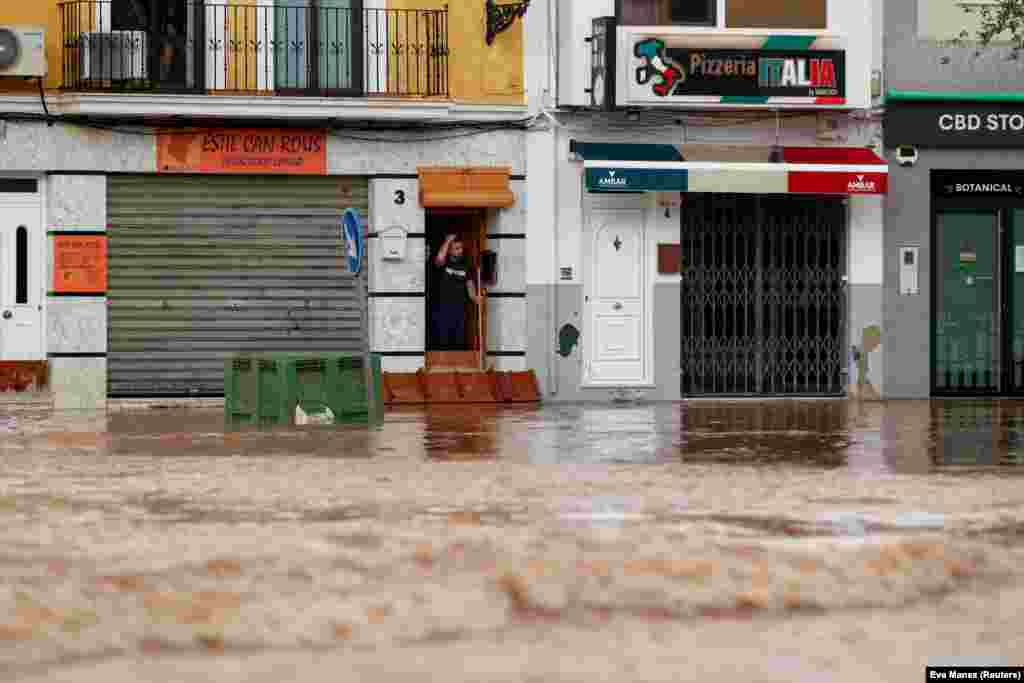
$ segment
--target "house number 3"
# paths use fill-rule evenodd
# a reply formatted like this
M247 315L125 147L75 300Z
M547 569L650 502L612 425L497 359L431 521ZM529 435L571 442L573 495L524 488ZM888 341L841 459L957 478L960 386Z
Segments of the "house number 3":
M404 205L406 201L406 196L404 191L400 190L395 191L394 197L394 201L396 205Z

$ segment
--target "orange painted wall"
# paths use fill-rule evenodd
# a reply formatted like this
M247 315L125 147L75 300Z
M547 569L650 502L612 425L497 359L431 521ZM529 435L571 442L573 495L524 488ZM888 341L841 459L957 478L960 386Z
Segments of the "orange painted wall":
M472 103L520 104L525 101L523 50L523 20L517 20L513 26L498 36L494 43L488 47L485 41L485 4L483 0L459 0L447 3L449 12L449 63L450 95L454 100ZM436 9L445 5L441 0L388 0L388 9Z
M61 61L60 18L57 0L0 0L0 25L41 25L47 27L47 43L46 47L48 66L47 88L57 88L61 80ZM28 90L36 90L39 86L12 79L0 79L0 92L18 92Z

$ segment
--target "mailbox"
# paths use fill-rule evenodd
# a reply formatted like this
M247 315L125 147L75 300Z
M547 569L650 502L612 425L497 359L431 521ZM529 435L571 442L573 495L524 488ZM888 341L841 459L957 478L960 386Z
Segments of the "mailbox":
M406 258L407 240L407 232L402 226L391 226L381 232L379 236L381 248L382 259L388 261L401 261Z
M494 251L486 250L481 253L481 279L485 287L492 287L496 286L498 277L498 260L497 255Z

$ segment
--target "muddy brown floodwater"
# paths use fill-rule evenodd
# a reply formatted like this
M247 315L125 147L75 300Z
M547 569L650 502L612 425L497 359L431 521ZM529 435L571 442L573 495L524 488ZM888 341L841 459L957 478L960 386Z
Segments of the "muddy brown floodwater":
M0 681L274 681L359 680L531 681L660 680L843 681L920 679L928 663L1024 664L1024 478L1024 402L935 402L748 401L616 406L549 405L542 408L391 410L382 425L228 430L217 408L117 408L106 414L57 414L0 408Z

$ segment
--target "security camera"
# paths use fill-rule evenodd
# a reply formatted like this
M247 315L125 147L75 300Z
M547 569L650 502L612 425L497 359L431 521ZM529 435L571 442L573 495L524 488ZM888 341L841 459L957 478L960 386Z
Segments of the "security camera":
M911 146L898 146L896 152L897 161L901 167L912 167L917 163L918 157L918 153L917 149Z

